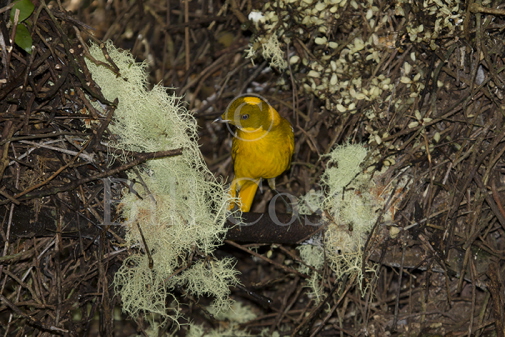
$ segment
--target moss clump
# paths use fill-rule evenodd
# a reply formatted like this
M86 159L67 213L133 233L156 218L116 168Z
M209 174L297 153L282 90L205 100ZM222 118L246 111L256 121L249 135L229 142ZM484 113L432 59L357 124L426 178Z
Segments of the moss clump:
M100 86L105 97L111 101L118 98L118 104L110 130L117 138L113 146L124 150L148 152L183 148L182 155L149 161L139 171L139 175L129 172L129 178L144 182L133 186L137 194L125 192L122 207L127 229L126 239L129 246L135 248L115 275L114 284L123 301L123 310L134 316L144 313L157 314L164 320L177 319L179 312L178 303L170 292L176 287L185 287L188 292L197 296L205 294L215 298L214 305L218 310L229 306L229 286L237 283L236 273L231 260L189 259L196 250L200 256L210 256L215 248L221 244L224 232L223 225L226 219L227 194L223 184L219 183L209 171L202 158L197 143L197 126L193 117L180 103L177 97L167 94L167 89L157 85L148 91L145 64L138 64L128 52L118 50L109 42L106 47L110 56L119 69L120 77L107 68L88 61L88 66L96 83ZM91 45L90 52L93 57L107 63L100 48L96 45ZM154 263L151 270L146 252L148 248ZM142 229L146 242L144 246L138 227Z
M377 189L371 175L363 170L363 163L369 152L362 144L347 144L335 148L329 155L328 167L324 173L321 180L322 191L318 192L313 191L301 199L302 213L320 211L329 224L324 237L324 241L319 243L314 239L311 243L316 247L304 246L299 247L301 258L308 264L319 269L323 264L325 254L328 259L331 268L339 278L346 274L357 275L360 281L362 277L362 265L363 249L370 231L384 208L384 200L375 193ZM320 277L316 274L308 282L316 299L322 299L322 290L320 286ZM326 248L323 253L322 244Z

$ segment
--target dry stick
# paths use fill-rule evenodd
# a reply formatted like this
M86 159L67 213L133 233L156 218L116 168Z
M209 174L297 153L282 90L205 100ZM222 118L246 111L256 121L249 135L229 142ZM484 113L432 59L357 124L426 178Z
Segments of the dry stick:
M0 189L0 194L11 201L12 202L17 205L20 205L20 202L12 196L6 192L5 191L5 186Z
M492 263L489 267L487 274L491 280L488 283L489 288L492 299L493 315L495 321L496 331L497 337L505 337L504 316L505 316L504 309L505 301L503 297L503 280L500 279L500 268L497 263Z
M66 334L70 333L70 331L56 327L52 326L48 327L44 325L39 321L24 312L6 298L4 295L0 294L0 302L2 302L17 314L27 319L29 325L32 325L44 331L50 332L56 334L62 334L66 333Z
M490 77L493 81L497 87L503 89L504 81L498 76L501 71L503 71L503 67L497 68L497 64L493 61L490 58L489 52L487 50L483 54L485 62L480 61L488 68L488 72L491 76ZM478 28L479 32L481 30L487 31L487 30L494 18L487 17L482 25L483 27L479 26ZM495 103L497 108L503 111L501 104L501 102L496 102L494 98L497 96L492 96L491 102ZM476 82L478 67L476 67L475 72L475 76L472 77L473 81ZM479 53L478 55L483 55Z
M485 7L481 5L476 3L472 3L469 7L470 12L475 13L481 13L497 15L505 15L505 10L503 9L497 9L493 8Z
M246 16L241 12L238 3L237 5L237 0L232 0L231 3L231 10L240 22L242 24L244 24L248 22L248 20Z
M396 186L392 192L388 197L385 204L369 234L365 243L363 250L365 252L370 252L370 254L363 254L362 263L362 270L363 276L365 273L365 264L367 259L373 254L371 251L370 245L375 232L379 226L383 216L389 208L393 205L395 200L393 200L396 195L397 197L396 191L400 188L397 183ZM397 175L397 181L400 181L400 177L405 173L401 173ZM406 183L410 182L410 180ZM403 260L403 254L402 257ZM402 264L403 267L403 261Z
M13 214L15 206L14 204L11 204L9 215L7 223L7 229L5 233L5 238L4 249L2 254L4 257L7 253L9 249L9 242L11 229L12 221ZM0 290L0 294L2 293L5 287L7 278L5 278L1 288ZM0 265L0 278L2 273L4 265ZM3 227L3 222L2 224L2 229Z
M250 63L250 61L249 60L245 60L240 64L233 69L228 72L227 72L226 76L224 80L220 81L220 88L216 98L218 98L222 97L223 93L228 87L227 85L231 78L237 73L244 67ZM201 108L200 107L199 112L203 112L207 110L209 106L205 106ZM244 48L239 48L241 49L237 49L237 52L238 51ZM261 64L260 67L262 67Z
M142 241L144 245L145 251L147 255L148 259L148 263L149 269L153 269L154 264L153 259L151 255L150 249L149 249L146 241L142 230L140 225L138 221L136 221L137 227L141 236Z
M120 29L122 33L124 29L116 28L123 22L128 22L133 16L136 11L132 9L135 7L143 6L143 2L134 1L130 1L126 8L122 9L115 18L113 22L109 25L102 39L102 41L114 40L114 34ZM91 35L93 34L88 34Z
M250 321L243 323L242 322L239 326L242 328L249 328L258 327L271 326L271 322L259 323L255 323L258 322L263 321L268 319L277 317L278 313L274 311L274 313L265 314L263 315L250 320ZM302 314L303 316L304 310L304 309L294 309L289 312L291 314Z
M0 148L0 179L2 179L5 168L8 166L8 150L10 142L6 141L3 147L4 148ZM11 139L17 127L14 127L12 121L7 121L3 129L2 138L5 139Z
M33 256L34 252L34 250L29 250L21 252L15 254L9 255L0 256L0 264L15 263L19 261L27 259ZM6 272L4 269L4 273Z
M5 12L11 9L16 3L17 2L12 2L12 3L4 7L0 8L0 14Z
M38 92L36 96L40 99L44 99L47 100L53 97L60 89L67 79L69 72L69 68L67 65L63 64L62 66L61 64L61 73L57 79L54 79L54 85L44 87L44 89L48 89L48 91L44 92ZM27 116L29 111L31 107L31 105L28 105L27 112Z
M84 160L91 162L93 161L93 155L81 153L82 154L78 155L78 152L70 150L63 148L47 145L43 143L39 143L28 141L26 141L23 140L18 142L20 143L34 146L36 148L44 148L55 151L74 156L77 155Z
M495 81L495 85L499 85L499 81L496 80L496 76L492 69L493 65L489 61L489 57L487 52L484 48L483 27L483 20L482 16L479 11L474 12L475 16L475 20L476 32L475 37L476 51L476 55L483 55L488 64L489 72L494 80ZM479 58L479 60L471 73L471 81L469 87L472 92L476 83L478 71L479 66L484 63ZM483 83L481 85L475 92L481 91L481 88L483 89L482 92L501 110L501 104L497 104L493 98L493 96L487 87L482 87ZM486 82L490 80L489 78Z
M103 66L112 71L116 76L121 76L119 68L115 63L108 53L104 43L99 40L91 34L89 34L89 37L98 44L101 49L104 56L108 63L100 61L93 57L89 51L88 45L83 39L78 28L74 26L74 30L80 42L83 47L84 53L90 60L98 66Z
M61 173L64 170L76 161L89 144L89 140L88 140L81 149L68 163L61 167L49 177L49 178L42 182L38 184L34 185L19 193L14 196L16 199L48 183Z
M298 127L297 125L298 131L302 132L306 137L308 139L307 144L312 151L312 152L316 152L318 158L321 157L321 154L318 148L317 147L318 142L315 140L314 136L305 130L305 129L298 125Z
M166 27L170 27L171 23L170 14L171 5L170 4L170 0L165 0L166 11L165 14L165 22L166 26L165 27L162 31L164 36L163 38L164 42L162 62L161 73L161 80L164 81L167 73L168 67L164 66L169 63L168 62L169 55L167 45L168 47L171 39L170 34L170 33ZM171 59L169 64L173 64Z
M76 54L74 49L72 48L67 36L63 31L52 12L47 6L45 0L41 0L41 6L46 12L51 19L54 26L59 34L69 61L71 66L74 69L73 74L78 78L81 85L86 91L90 95L105 104L110 105L114 105L106 99L103 95L101 91L95 90L89 85L88 86L89 79L84 76L83 71L85 74L88 68L77 63L77 60L81 60L84 62L82 56Z
M492 197L487 191L487 189L479 175L475 175L474 179L478 187L483 191L484 197L489 207L490 207L502 228L505 229L505 213L501 204L501 200L497 192L496 187L493 180L491 183ZM470 242L464 245L469 248ZM475 235L474 240L477 239L477 235Z
M51 195L62 192L68 191L75 188L80 185L96 180L104 178L129 169L151 159L155 159L172 156L180 155L182 152L182 148L178 149L138 154L132 162L122 165L118 167L92 176L77 180L65 185L52 188L45 190L32 193L25 192L19 193L26 196L22 200L35 198L43 196ZM10 200L0 201L0 205L10 202ZM42 183L37 185L44 185ZM34 188L30 188L32 191Z
M383 138L383 142L388 141L394 140L402 136L410 133L419 131L419 130L438 123L447 119L457 112L459 111L461 104L472 99L472 97L463 97L454 104L452 108L448 109L448 111L443 115L437 118L434 118L432 121L424 123L414 128L408 129L410 128L404 129L390 136Z
M189 30L189 26L186 26L184 30L185 34L185 53L186 71L188 71L190 67L190 51ZM184 8L184 19L185 23L189 23L189 0L183 0L185 5Z
M198 95L203 85L205 85L205 83L206 79L218 71L221 71L222 67L215 67L217 68L212 70L214 71L211 71L207 72L204 76L200 77L199 82L193 93L194 97L198 97ZM194 108L195 100L192 100L190 104L189 110L190 109Z
M395 329L397 328L399 310L400 294L401 290L404 268L405 248L406 247L402 245L402 252L401 259L400 270L398 274L398 285L396 295L394 311L394 315L393 319L392 328Z
M25 77L23 87L26 88L29 81L34 94L30 99L30 103L28 103L25 115L25 122L24 127L25 133L28 133L28 123L33 102L35 98L47 100L51 98L59 92L61 87L68 79L69 72L68 67L63 60L63 58L57 49L53 48L54 44L49 42L44 34L48 31L37 22L43 7L40 5L34 15L34 31L39 37L41 42L45 44L47 51L43 54L35 61L34 56L39 53L33 52L26 68L30 70ZM37 81L40 85L36 85L34 78L47 70L49 70L43 79ZM61 66L61 74L54 70L56 66ZM43 85L52 82L54 85ZM43 108L39 104L38 109ZM54 60L49 59L52 56ZM52 77L52 81L48 80Z
M272 96L268 95L268 96L264 95L268 100L273 101L278 104L286 107L293 112L293 114L299 115L305 122L310 122L311 118L305 113L301 111L298 107L299 106L294 106L293 103L289 103L275 96ZM265 61L258 67L261 67L261 72L263 69L265 65L266 67L267 62ZM249 82L248 83L255 79L253 78L246 80Z
M293 287L287 292L283 299L282 305L279 311L279 313L274 322L271 326L270 331L271 335L275 329L280 329L281 323L284 317L288 315L289 311L298 299L301 293L304 289L304 287L299 285L300 278L296 277ZM288 299L296 289L296 292L292 299L287 304Z
M38 304L42 304L42 302L37 295L37 294L32 288L29 284L26 283L16 275L6 269L2 272L5 274L15 281L22 287L27 289L30 293L32 297ZM33 249L31 252L32 252L33 255Z
M164 27L163 30L166 35L170 34L174 32L181 31L188 27L194 26L198 26L209 23L216 22L221 22L226 21L229 19L227 17L219 16L207 16L199 19L195 19L190 22L175 24L170 24L168 20L167 19L167 23Z
M104 257L108 241L105 234L108 230L109 226L105 226L105 230L100 233L100 238L98 246L98 257L97 261L98 267L98 274L97 278L98 282L97 289L100 292L101 289L101 306L103 310L100 310L99 314L100 316L100 320L99 329L102 335L108 336L112 335L111 323L112 321L112 311L110 307L109 285L108 283L107 272L108 268L105 264Z
M301 336L307 336L308 334L309 324L314 321L321 312L326 306L329 300L333 297L333 293L339 288L340 284L339 282L335 282L334 286L329 292L324 300L320 302L318 306L314 308L306 318L295 328L291 334L291 337ZM348 283L346 290L342 294L332 309L328 314L324 321L326 321L332 316L334 311L344 297L347 292L354 284L354 280L356 279L356 274L352 281ZM312 334L313 336L317 334L325 325L323 322Z
M449 283L449 276L450 274L443 258L447 258L448 253L445 254L445 256L441 256L438 251L434 249L427 238L423 235L419 235L419 240L421 241L421 245L425 248L425 251L431 252L433 257L436 262L442 269L445 276L445 280L447 303L450 307L452 302L453 302L450 290ZM431 271L431 266L430 269Z
M299 114L297 114L296 110L298 110L299 103L298 101L297 86L295 82L289 57L290 46L288 42L286 48L286 59L292 87L292 98L293 114L293 118L295 119L297 127L299 124Z
M230 55L224 54L216 60L210 65L203 70L203 71L199 73L197 77L187 83L183 88L178 91L178 95L184 95L185 92L196 83L197 83L203 79L208 73L212 73L211 74L221 68L221 62L226 61L227 57L228 59Z
M92 119L96 119L97 120L103 117L100 111L98 111L96 107L93 106L92 102L88 99L87 98L84 91L82 89L84 88L76 87L75 86L74 91L75 93L82 102L87 110L91 116ZM83 117L86 119L90 119L90 117L88 114L87 118ZM82 70L86 73L88 71L84 70Z
M5 39L3 34L1 32L0 35L0 47L2 54L3 73L0 74L0 80L1 78L0 84L3 84L8 83L9 78L8 73L8 69L9 69L7 61L8 56L7 53L7 47ZM10 48L10 53L12 50L12 48ZM13 2L11 5L15 4Z
M260 74L266 66L267 65L267 61L263 61L255 70L252 74L252 75L247 78L241 85L239 93L245 92L246 89L249 85L256 77L260 75Z
M10 41L15 41L15 39L19 18L20 13L20 9L16 8L15 11L13 21L13 27L10 39Z
M61 3L59 1L58 3L60 8L59 10L53 7L52 9L53 13L53 15L63 21L66 21L71 23L71 24L79 26L84 28L85 29L92 31L96 29L92 27L81 21L80 21L74 17L71 13L67 12L64 8L61 7Z
M328 313L321 323L311 335L311 337L317 336L317 335L322 328L326 326L326 322L330 320L340 303L344 298L350 289L355 283L355 281L357 277L356 273L353 278L349 283L347 287L342 294L341 294L339 299ZM331 292L328 296L328 299L331 295Z
M11 76L8 76L12 79L8 81L6 85L2 86L0 89L0 100L2 100L13 90L19 87L23 83L25 75L28 71L28 67L23 67L23 68L18 71L18 72ZM14 48L7 48L10 50L14 50Z
M98 130L94 131L95 136L91 141L91 147L94 148L99 144L102 138L102 136L106 129L108 127L112 120L115 109L118 103L118 98L117 98L113 101L113 105L108 107L108 111L106 117L106 118L101 124Z
M463 247L465 250L465 255L463 260L463 264L460 270L460 275L458 283L456 290L457 293L461 293L463 285L465 279L465 275L467 272L467 268L470 261L470 257L473 255L473 251L472 246L474 242L481 234L481 230L475 230L474 233L470 233L470 235L466 241L463 245ZM474 215L474 220L473 222L477 223L478 219L482 211L482 206L483 202L481 201L475 206L474 204L473 211L471 209L469 201L468 201L467 205L470 213L471 211ZM482 191L483 187L478 186ZM477 184L479 180L476 180ZM486 192L483 193L487 194Z
M229 240L225 240L225 243L229 244L244 251L257 257L281 269L288 273L291 273L299 276L307 280L308 276L308 275L299 272L293 269L283 265L268 258L262 255L248 249L234 242Z
M474 315L476 303L477 288L476 285L476 278L475 280L477 273L475 268L475 264L472 258L470 262L471 280L472 280L471 284L472 294L471 305L471 309L469 310L470 316L470 321L468 325L468 335L471 336L472 334L473 327L474 323ZM502 319L504 318L499 318ZM504 336L499 336L502 337Z
M62 300L63 296L62 291L62 273L61 266L62 262L61 259L63 250L62 235L62 224L64 220L63 214L60 213L62 209L58 210L60 214L58 219L56 223L56 227L54 251L54 262L56 286L56 307L55 311L54 324L58 325L60 321L62 312Z
M278 248L283 252L288 255L292 259L297 262L312 270L314 273L318 273L322 275L323 277L322 272L321 272L312 266L308 264L304 261L298 256L284 247L285 246L279 246Z
M473 151L471 155L471 168L465 174L463 178L456 182L457 184L461 183L459 190L454 192L450 197L449 206L449 210L444 218L444 223L449 223L449 219L453 217L447 230L448 232L448 244L451 244L452 236L454 229L454 224L456 220L454 216L459 208L465 194L458 191L465 191L475 176L482 163L489 155L492 150L497 147L498 143L495 143L497 139L501 140L502 137L496 137L492 144L479 156L477 151ZM484 132L476 140L473 146L479 148L483 142L487 131L491 126L489 121L485 128L486 132Z
M491 175L495 170L493 170L494 167L499 160L503 158L503 154L505 153L505 146L502 146L502 148L494 157L489 160L488 165L485 172L483 176L483 180L486 185L489 180ZM502 138L503 139L505 131L505 128L501 127L503 128L499 129L498 133L500 136L500 143ZM495 144L499 144L499 141L498 143Z
M29 121L33 105L34 105L35 100L37 97L36 93L32 94L28 101L26 108L23 124L23 133L28 134L29 132ZM28 80L28 76L31 72L27 72L23 86L25 94L26 96L26 89ZM27 68L30 68L30 66L33 62L33 55L36 53L33 53L31 58L30 59L30 65L27 66Z
M502 204L501 199L498 192L495 181L493 180L491 184L492 195L500 214L501 214L503 219L505 219L505 209L504 209ZM499 217L500 222L502 225L502 227L505 226L505 223L504 225Z
M23 136L14 137L3 139L0 142L0 146L1 146L8 142L13 142L23 140L33 139L57 137L63 135L81 135L80 133L72 132L54 132L56 133L38 134L34 134Z

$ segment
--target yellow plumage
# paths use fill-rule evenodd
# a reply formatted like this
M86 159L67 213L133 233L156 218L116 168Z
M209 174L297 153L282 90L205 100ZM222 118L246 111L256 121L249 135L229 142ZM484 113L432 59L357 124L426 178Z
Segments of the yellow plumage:
M231 185L231 197L240 197L241 203L240 208L244 213L249 211L259 184L262 178L267 179L271 188L275 189L275 178L289 168L294 150L294 136L292 126L287 120L280 116L278 112L263 99L257 96L245 95L237 98L231 103L226 112L217 120L237 126L237 130L234 135L231 155L234 163L235 176ZM235 204L231 204L230 209L234 208Z

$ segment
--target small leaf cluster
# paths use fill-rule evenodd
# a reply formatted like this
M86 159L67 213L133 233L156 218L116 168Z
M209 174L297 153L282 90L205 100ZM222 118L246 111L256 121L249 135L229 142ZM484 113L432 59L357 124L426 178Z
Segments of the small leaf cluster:
M10 22L16 25L15 43L21 48L31 55L32 51L32 47L33 41L30 33L28 27L29 27L29 23L27 19L31 16L35 8L33 3L29 0L18 0L13 6L10 13Z

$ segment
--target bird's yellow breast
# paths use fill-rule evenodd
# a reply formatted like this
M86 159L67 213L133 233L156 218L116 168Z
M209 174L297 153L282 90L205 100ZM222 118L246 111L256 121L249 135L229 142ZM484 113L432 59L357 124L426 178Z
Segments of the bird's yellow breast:
M232 156L234 163L235 173L237 177L258 178L270 179L278 176L289 167L294 147L294 138L291 126L288 121L282 118L280 123L269 130L264 130L261 128L254 130L238 130L233 140Z

